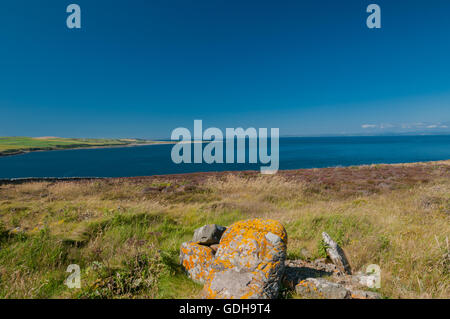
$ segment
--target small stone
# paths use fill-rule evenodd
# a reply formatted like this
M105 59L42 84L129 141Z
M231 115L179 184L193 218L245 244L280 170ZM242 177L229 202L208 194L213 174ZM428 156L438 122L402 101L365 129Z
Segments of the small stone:
M324 242L327 246L326 251L328 255L334 264L337 266L338 270L345 274L351 274L351 269L348 261L343 250L341 248L336 242L332 240L330 236L325 232L324 233L323 231L322 236Z
M214 224L209 224L211 225L206 225L195 230L194 234L193 239L192 241L197 243L200 244L206 245L217 244L219 243L222 235L225 231L226 227L221 226Z
M302 281L295 287L296 293L303 297L307 298L320 299L347 299L351 298L351 292L342 285L334 283L322 278L309 278Z

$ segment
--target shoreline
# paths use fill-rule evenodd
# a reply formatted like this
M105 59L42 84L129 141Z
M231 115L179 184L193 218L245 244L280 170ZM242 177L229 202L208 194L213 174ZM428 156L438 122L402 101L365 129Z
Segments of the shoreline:
M78 181L101 180L137 180L144 179L173 178L175 179L180 178L212 177L216 176L233 175L247 175L251 176L262 175L258 170L231 170L229 171L203 171L183 173L146 175L140 176L105 177L81 177L30 177L8 178L0 178L0 185L13 184L19 184L31 182L63 182ZM395 167L404 166L443 165L450 165L450 159L444 159L446 160L412 162L394 163L385 163L367 164L344 166L333 166L313 168L304 168L280 170L273 176L280 175L288 175L302 172L322 170L323 171L333 169L340 169L344 170L366 168L381 166L386 166Z

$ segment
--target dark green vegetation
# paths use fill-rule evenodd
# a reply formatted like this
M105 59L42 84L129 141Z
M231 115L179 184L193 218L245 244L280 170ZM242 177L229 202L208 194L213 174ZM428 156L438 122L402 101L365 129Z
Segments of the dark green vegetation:
M364 270L368 264L379 264L382 271L382 285L379 293L388 298L450 298L450 280L450 161L429 163L362 166L357 167L283 171L273 176L262 176L255 172L227 173L209 173L159 177L70 181L8 182L0 185L0 298L185 298L198 297L202 287L189 280L178 264L179 247L182 242L191 239L195 228L211 222L227 226L238 220L257 217L277 219L285 225L288 233L288 257L292 259L303 258L318 258L325 254L320 232L326 231L343 246L354 271ZM68 264L78 264L81 269L81 289L69 289L64 283Z

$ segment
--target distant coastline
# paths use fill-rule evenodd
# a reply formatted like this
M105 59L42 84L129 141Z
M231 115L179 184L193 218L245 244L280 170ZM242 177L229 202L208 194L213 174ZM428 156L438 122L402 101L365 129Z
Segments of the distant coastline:
M111 148L122 147L129 147L153 145L172 144L176 142L170 141L144 140L136 139L76 139L52 137L0 137L0 157L21 155L33 152L38 152L60 150L89 149Z
M12 156L21 155L34 152L39 152L69 150L94 149L115 148L133 147L142 146L157 145L174 144L177 142L167 141L154 141L154 142L134 144L113 145L91 146L85 146L65 148L42 148L34 149L20 150L16 152L12 153L0 153L0 157Z
M21 155L34 152L39 152L59 150L91 149L114 148L156 145L175 144L181 141L161 140L129 139L125 138L121 139L106 139L84 138L70 138L48 137L0 137L0 157ZM292 139L290 138L335 138L358 137L396 137L419 136L449 136L450 133L426 133L407 133L399 134L349 134L309 135L284 135L280 138ZM201 141L207 143L210 141Z
M187 142L180 141L158 140L150 141L136 143L116 144L90 145L82 145L84 144L69 146L71 147L51 147L31 148L9 151L6 152L0 151L0 158L3 157L21 155L34 152L43 152L52 151L71 150L94 149L116 148L135 147L141 146L160 145L167 145L179 143L185 143ZM200 141L203 143L206 143L210 141ZM191 143L198 143L198 141L194 141ZM1 142L0 146L1 148ZM1 141L1 136L0 140Z

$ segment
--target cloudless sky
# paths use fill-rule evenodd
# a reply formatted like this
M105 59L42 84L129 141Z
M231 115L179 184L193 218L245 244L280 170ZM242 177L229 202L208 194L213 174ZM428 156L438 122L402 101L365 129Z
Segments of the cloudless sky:
M280 127L280 135L303 135L353 133L382 133L386 131L431 130L450 132L450 1L446 0L256 0L38 0L1 0L0 5L0 136L123 137L168 138L175 127L182 126L192 128L194 119L202 119L205 127ZM66 28L66 7L71 3L80 4L82 12L82 30ZM382 29L368 29L366 25L366 7L372 3L380 4Z

